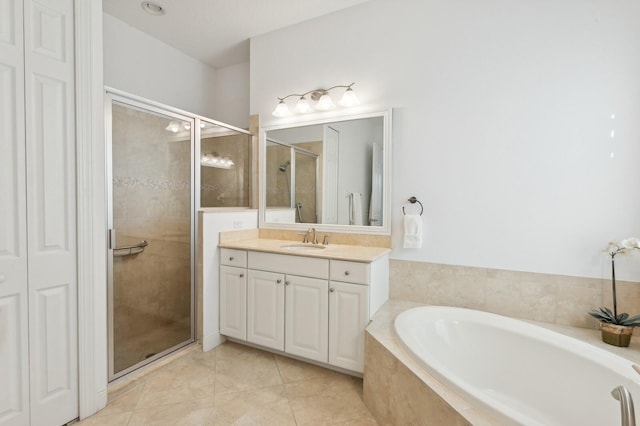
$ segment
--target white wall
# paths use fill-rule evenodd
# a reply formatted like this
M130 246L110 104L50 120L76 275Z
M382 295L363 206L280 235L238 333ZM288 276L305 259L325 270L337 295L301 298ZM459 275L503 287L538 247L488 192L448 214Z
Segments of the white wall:
M211 67L150 36L108 14L103 13L104 53L104 81L106 86L121 90L174 107L216 119L215 86L215 70Z
M215 119L244 129L249 128L249 62L216 69L215 78L215 92L214 102L215 112Z
M251 114L260 114L263 125L280 122L271 115L277 96L356 81L354 88L365 106L393 106L393 257L398 259L592 277L609 277L609 264L601 251L608 240L640 234L640 140L640 1L574 0L555 1L467 0L444 1L428 0L373 0L353 8L251 39ZM401 248L402 218L401 207L412 194L424 203L424 247L416 251ZM617 272L622 278L640 280L640 255L620 258Z

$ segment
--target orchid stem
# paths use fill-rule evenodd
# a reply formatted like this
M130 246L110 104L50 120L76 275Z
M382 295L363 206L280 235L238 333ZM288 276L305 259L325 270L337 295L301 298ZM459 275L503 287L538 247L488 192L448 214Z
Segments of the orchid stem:
M612 255L611 259L612 271L612 286L613 300L613 304L614 318L617 318L617 303L616 290L615 269L615 265L614 258Z

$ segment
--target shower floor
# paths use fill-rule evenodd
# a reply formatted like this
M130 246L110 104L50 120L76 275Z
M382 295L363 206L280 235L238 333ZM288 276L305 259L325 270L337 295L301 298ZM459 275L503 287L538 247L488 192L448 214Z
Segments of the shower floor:
M130 307L120 307L116 310L114 328L114 373L117 373L170 348L191 339L190 318L185 318L179 321L164 319L150 315Z

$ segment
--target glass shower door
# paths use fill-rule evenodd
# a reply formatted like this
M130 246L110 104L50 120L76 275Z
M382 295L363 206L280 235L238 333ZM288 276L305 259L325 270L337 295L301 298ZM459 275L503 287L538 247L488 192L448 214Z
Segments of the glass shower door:
M110 225L109 296L110 379L115 379L194 340L193 297L193 246L192 135L193 121L169 112L113 101L111 105L111 126L107 126L111 136L110 177L111 184L109 221Z

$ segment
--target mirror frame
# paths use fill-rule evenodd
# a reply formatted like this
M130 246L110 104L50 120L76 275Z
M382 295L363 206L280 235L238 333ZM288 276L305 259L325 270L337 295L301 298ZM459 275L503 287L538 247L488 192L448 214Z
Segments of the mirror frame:
M392 157L392 114L391 109L385 109L357 114L324 117L308 120L304 119L260 127L259 136L259 228L306 231L310 226L315 227L318 232L352 233L378 235L391 235L391 215L390 196L392 175L391 171ZM283 223L265 222L266 200L266 135L268 131L347 121L374 117L381 117L383 121L383 151L384 155L383 164L383 220L382 226L346 225L335 224Z

